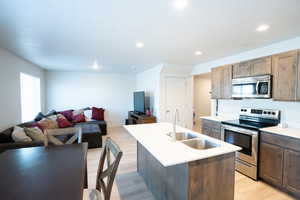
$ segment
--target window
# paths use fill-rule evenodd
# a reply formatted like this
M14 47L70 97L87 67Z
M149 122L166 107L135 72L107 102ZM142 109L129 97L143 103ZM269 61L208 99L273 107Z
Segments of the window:
M41 110L41 106L40 87L40 78L35 77L27 74L21 73L20 72L21 96L21 106L22 122L25 122L32 121L35 117Z

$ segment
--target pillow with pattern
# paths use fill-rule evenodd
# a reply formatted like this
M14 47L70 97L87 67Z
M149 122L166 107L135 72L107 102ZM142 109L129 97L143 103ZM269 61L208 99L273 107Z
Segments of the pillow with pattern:
M15 142L31 142L32 140L31 138L27 136L23 128L16 126L15 126L13 131L12 133L12 137Z
M58 123L57 124L56 119L54 120L46 118L45 118L38 122L39 124L39 126L41 126L43 130L48 129L55 129L59 128Z
M67 128L72 126L72 123L68 121L68 120L64 115L60 114L57 115L57 120L56 120L58 124L59 128Z
M24 130L27 136L29 136L33 141L44 142L45 135L43 133L39 128L35 127L33 128L24 128Z

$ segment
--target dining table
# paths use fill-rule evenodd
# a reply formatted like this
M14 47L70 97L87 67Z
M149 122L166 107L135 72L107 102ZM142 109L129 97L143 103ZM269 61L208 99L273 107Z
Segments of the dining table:
M88 143L81 143L79 144L73 144L57 146L39 147L24 148L12 150L8 150L0 154L0 199L7 200L82 200L83 195L83 191L87 186L87 159Z

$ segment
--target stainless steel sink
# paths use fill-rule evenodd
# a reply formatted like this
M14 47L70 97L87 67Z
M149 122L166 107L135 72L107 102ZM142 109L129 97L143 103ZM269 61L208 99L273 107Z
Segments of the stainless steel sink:
M197 138L197 136L192 134L188 132L176 132L175 135L175 140L178 141L188 140L192 139ZM174 134L173 132L169 133L167 135L172 138L173 138Z
M194 139L183 141L181 142L184 144L194 149L200 150L204 150L218 147L221 145L208 141L208 140L197 138L199 139Z

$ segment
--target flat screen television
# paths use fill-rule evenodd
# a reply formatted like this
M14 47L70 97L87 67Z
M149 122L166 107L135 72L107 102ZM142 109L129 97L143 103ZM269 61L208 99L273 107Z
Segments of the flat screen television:
M134 112L140 114L144 114L145 112L145 92L143 91L139 91L141 92L134 92Z

